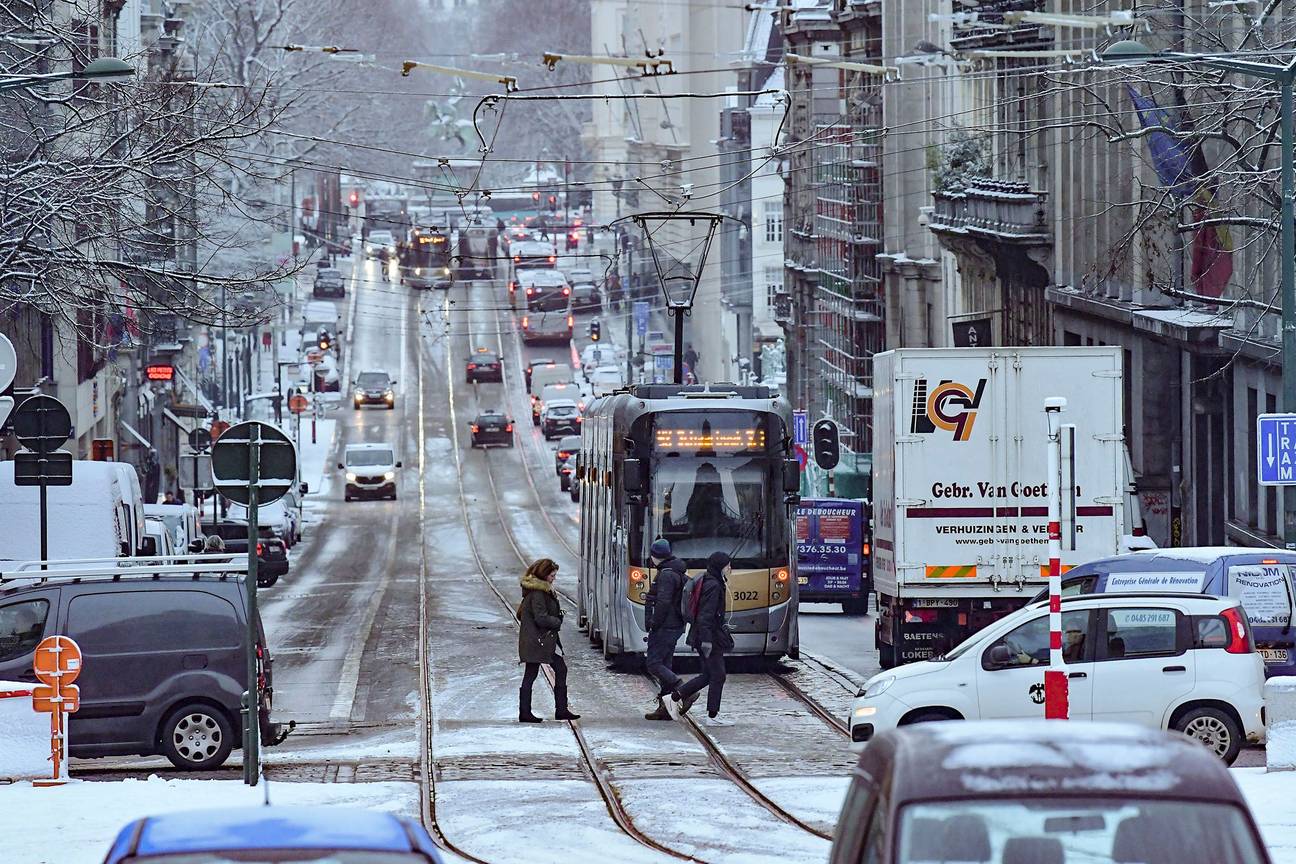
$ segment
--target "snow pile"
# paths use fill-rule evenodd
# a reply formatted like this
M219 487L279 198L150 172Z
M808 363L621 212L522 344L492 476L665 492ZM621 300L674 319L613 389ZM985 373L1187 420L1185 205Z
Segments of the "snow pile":
M1291 805L1296 793L1296 772L1270 772L1257 768L1233 768L1231 772L1241 789L1259 827L1266 847L1274 864L1296 864L1296 809Z
M127 493L120 488L114 463L74 460L73 465L73 485L47 487L47 538L51 558L115 557L120 554L120 543L127 535L128 527L122 524L116 504ZM5 527L0 533L0 559L35 560L40 558L40 525L39 488L29 486L15 486L13 461L2 461L0 465L0 524Z
M5 837L4 860L26 864L76 864L102 860L118 831L129 821L150 815L176 811L261 805L265 787L248 787L235 780L163 779L155 775L145 780L127 780L111 782L73 782L63 787L36 789L26 783L0 787L0 836ZM273 804L299 806L350 806L394 813L418 819L420 809L418 784L403 782L340 784L271 782L269 795Z
M1290 770L1296 769L1296 676L1276 676L1265 681L1264 694L1267 721L1266 738L1266 763L1269 771Z
M50 715L32 710L31 692L34 684L21 682L0 681L0 743L0 780L17 780L51 776L50 750Z

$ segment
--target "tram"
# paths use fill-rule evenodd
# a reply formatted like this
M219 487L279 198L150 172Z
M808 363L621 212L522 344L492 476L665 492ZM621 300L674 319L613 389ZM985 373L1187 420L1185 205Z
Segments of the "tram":
M723 550L734 560L727 609L736 655L770 657L798 655L797 592L792 506L796 504L800 476L790 437L790 405L765 386L707 385L640 385L594 401L586 413L575 477L581 506L578 611L582 630L614 660L646 652L644 599L655 575L648 553L652 540L664 536L693 572L701 572L710 553ZM681 639L680 652L691 652Z

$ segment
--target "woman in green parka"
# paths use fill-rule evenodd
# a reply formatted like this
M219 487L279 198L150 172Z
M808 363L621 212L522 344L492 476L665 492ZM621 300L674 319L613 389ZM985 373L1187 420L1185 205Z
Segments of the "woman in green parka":
M555 720L576 720L580 717L568 709L567 668L561 652L560 630L563 612L553 589L553 583L559 568L551 559L543 558L535 561L528 567L521 580L523 595L518 611L519 629L519 662L525 664L525 670L519 694L519 722L530 723L542 722L541 718L532 714L531 707L533 685L542 664L550 665L554 672Z

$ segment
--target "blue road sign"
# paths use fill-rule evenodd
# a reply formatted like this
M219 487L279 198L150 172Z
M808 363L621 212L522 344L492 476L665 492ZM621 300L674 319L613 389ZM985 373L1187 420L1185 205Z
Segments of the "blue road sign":
M1262 414L1257 417L1257 456L1258 480L1261 485L1296 485L1296 414Z
M809 430L808 415L806 411L802 410L793 411L794 443L803 446L807 445L809 441Z
M649 322L649 303L646 301L636 301L633 308L636 331L639 336L642 337L647 333Z

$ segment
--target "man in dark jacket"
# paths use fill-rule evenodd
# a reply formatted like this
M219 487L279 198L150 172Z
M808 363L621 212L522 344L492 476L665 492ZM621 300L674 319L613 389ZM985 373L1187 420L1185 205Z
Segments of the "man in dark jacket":
M650 547L650 556L657 571L651 587L645 598L645 623L648 633L646 656L646 670L658 683L660 688L655 710L644 715L647 720L672 720L663 700L680 686L681 680L672 670L673 657L678 639L684 634L685 624L680 609L680 597L687 579L685 562L673 555L671 545L666 538L657 538Z
M734 643L726 624L727 579L731 571L729 555L716 551L708 559L695 620L690 627L687 643L697 651L703 662L703 672L672 693L669 708L674 713L686 712L692 701L704 687L708 689L707 702L708 717L702 722L708 726L731 726L734 722L718 717L726 673L724 655L733 649Z

